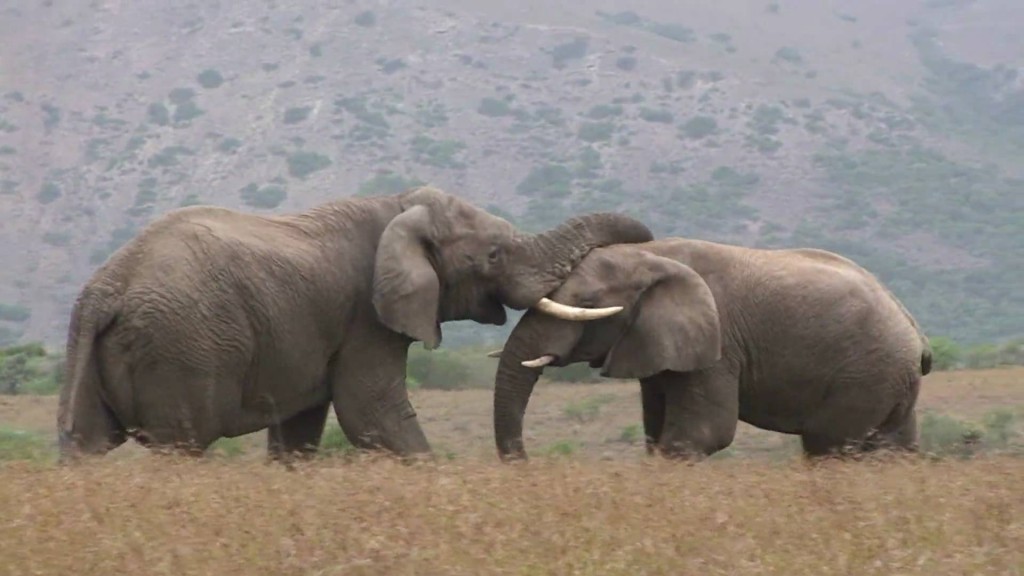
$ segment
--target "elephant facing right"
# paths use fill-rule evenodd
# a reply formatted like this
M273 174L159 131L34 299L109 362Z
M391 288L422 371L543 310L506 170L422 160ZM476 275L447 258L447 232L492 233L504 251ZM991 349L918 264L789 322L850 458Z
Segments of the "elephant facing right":
M500 354L494 393L494 429L499 456L504 460L526 458L522 437L523 417L535 382L546 365L560 366L587 361L605 377L639 379L647 450L672 457L699 459L730 446L739 420L767 430L800 435L805 455L816 456L889 447L917 451L916 403L922 376L931 372L931 349L927 338L910 313L874 275L847 258L821 249L755 249L692 239L668 238L635 244L622 244L593 249L550 296L551 306L526 312L515 327ZM622 307L617 314L584 322L559 304L581 307Z

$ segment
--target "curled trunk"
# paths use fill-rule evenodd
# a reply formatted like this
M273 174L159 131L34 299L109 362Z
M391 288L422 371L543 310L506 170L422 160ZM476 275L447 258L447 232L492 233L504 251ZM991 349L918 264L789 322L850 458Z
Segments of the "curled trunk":
M503 300L509 307L522 310L535 305L538 301L561 285L575 266L594 248L622 243L641 243L653 240L653 235L646 225L632 217L616 213L594 213L570 219L548 232L527 237L518 245L511 261L511 278L530 280L506 289Z

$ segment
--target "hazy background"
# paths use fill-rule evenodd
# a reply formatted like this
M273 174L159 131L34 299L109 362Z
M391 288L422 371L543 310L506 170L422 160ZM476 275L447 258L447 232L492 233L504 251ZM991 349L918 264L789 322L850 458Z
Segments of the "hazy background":
M535 231L582 211L625 210L647 221L658 235L682 235L760 246L819 246L853 257L885 280L930 333L969 345L1024 336L1024 78L1023 7L1015 0L732 0L721 2L666 0L577 2L460 0L315 3L307 0L222 2L12 0L0 15L0 346L35 341L61 347L73 298L91 271L149 220L174 207L199 202L269 213L299 210L331 198L396 191L415 182L434 183ZM482 339L499 342L518 315L503 329L461 323L445 328L445 347Z

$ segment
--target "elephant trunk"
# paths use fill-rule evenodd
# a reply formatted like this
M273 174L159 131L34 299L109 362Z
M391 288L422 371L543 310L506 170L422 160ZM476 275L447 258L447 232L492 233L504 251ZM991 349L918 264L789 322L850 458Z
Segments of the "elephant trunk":
M533 358L536 354L530 342L540 342L540 334L532 328L539 325L524 316L525 322L519 322L507 341L499 360L496 377L493 402L495 439L499 458L503 461L526 460L527 456L523 441L523 420L530 396L543 368L530 368L523 366L522 362ZM526 315L533 315L538 312L530 311Z
M544 297L562 284L576 265L594 248L622 243L641 243L653 240L653 234L645 224L624 214L605 212L574 217L555 228L544 233L524 237L517 247L512 260L512 277L523 281L505 289L504 300L509 307L520 310L532 307Z

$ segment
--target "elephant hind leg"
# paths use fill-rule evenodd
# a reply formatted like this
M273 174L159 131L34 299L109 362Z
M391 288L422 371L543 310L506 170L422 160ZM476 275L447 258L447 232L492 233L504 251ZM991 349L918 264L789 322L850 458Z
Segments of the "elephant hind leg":
M134 395L139 425L133 434L137 442L156 453L169 453L199 456L220 436L222 429L215 401L208 395L208 391L217 389L217 383L213 378L196 370L169 364L160 364L135 377Z
M278 460L292 454L307 457L317 452L323 433L330 404L329 401L301 412L283 421L271 425L268 430L267 443L267 452L271 459Z
M128 438L127 432L110 409L97 394L90 391L90 393L80 393L75 406L68 408L74 411L74 430L70 433L58 431L58 439L60 461L65 462L81 456L101 456L125 443Z

